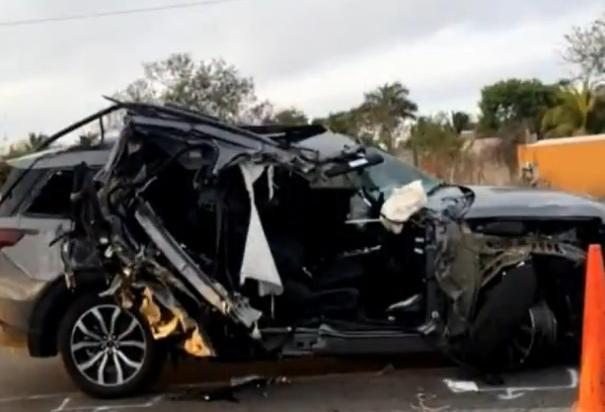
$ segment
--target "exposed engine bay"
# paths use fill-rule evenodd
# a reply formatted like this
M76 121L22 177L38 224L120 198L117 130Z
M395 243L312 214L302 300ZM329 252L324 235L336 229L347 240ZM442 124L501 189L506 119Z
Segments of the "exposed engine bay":
M593 220L540 221L532 218L503 220L465 218L475 196L470 188L442 185L426 189L420 180L384 189L371 174L384 163L379 151L361 146L341 135L324 136L325 130L298 130L280 133L231 126L189 111L144 104L119 103L128 111L126 123L105 167L96 173L82 163L75 174L72 196L74 229L64 237L62 248L68 286L78 288L78 272L94 269L107 278L106 296L114 296L122 307L143 313L156 340L167 340L195 357L244 358L285 355L398 353L436 346L461 363L481 368L501 368L523 365L535 356L577 345L582 309L583 272L586 245L600 236ZM328 141L320 147L314 144L320 138Z

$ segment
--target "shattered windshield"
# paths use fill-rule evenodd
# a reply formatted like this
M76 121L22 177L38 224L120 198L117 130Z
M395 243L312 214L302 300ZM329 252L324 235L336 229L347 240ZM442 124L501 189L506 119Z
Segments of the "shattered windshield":
M383 162L379 164L369 167L363 171L364 188L370 192L378 192L387 198L394 189L401 186L406 185L416 180L420 180L423 186L424 190L428 193L435 187L440 184L439 180L428 175L422 171L387 153L374 148L368 148L368 153L379 153L383 158Z

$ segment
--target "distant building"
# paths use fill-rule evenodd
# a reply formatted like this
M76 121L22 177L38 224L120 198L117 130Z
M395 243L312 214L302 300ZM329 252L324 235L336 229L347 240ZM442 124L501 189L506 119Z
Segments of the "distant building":
M558 189L581 194L585 194L597 197L605 197L605 134L585 136L560 138L541 140L535 143L519 145L517 149L519 167L521 174L532 181L539 182L541 186L548 186Z

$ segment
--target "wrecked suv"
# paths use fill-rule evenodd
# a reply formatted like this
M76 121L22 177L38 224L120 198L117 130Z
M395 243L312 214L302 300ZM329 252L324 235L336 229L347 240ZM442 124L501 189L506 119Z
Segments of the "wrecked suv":
M549 360L577 350L582 304L584 252L588 243L601 243L605 207L590 200L551 191L445 185L380 150L359 145L353 139L319 127L234 126L188 110L171 106L117 102L50 137L36 155L13 160L0 205L0 318L5 331L25 332L32 356L52 356L60 352L68 372L85 393L101 397L125 396L143 388L156 376L168 352L222 360L247 360L312 355L382 355L438 349L459 363L485 373ZM69 132L98 120L102 141L94 147L47 148ZM125 111L124 125L114 142L104 137L103 117L118 111Z

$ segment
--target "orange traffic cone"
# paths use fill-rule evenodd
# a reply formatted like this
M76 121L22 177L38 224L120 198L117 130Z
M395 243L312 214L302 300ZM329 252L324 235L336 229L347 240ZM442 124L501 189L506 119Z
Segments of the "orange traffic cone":
M575 412L605 412L605 271L603 265L603 258L600 245L590 245L586 265L586 278L584 308L580 382L579 397Z

